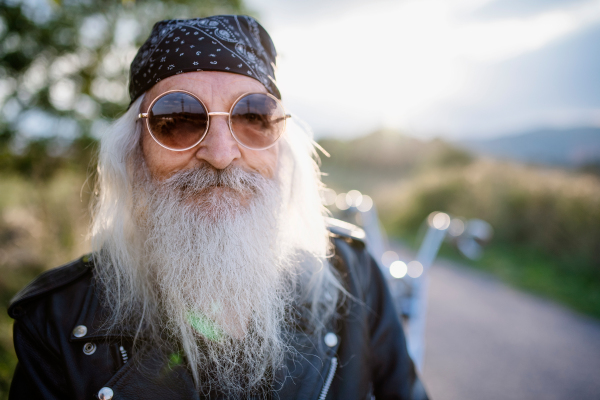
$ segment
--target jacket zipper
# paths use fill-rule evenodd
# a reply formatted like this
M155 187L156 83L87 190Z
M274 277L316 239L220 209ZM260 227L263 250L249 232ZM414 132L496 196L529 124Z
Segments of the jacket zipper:
M335 356L333 359L332 357L330 369L326 380L321 393L319 397L319 400L325 400L331 385L337 368L338 360Z
M124 364L126 364L128 360L128 356L127 352L123 346L120 346L119 349L120 352L122 357L123 363Z

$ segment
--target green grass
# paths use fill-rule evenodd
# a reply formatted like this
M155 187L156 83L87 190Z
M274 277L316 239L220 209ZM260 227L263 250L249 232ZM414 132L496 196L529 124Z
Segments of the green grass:
M7 399L11 380L17 360L14 352L12 340L12 328L13 322L6 312L10 300L17 292L42 271L62 264L86 252L88 248L85 236L88 219L87 212L88 186L84 185L86 175L66 170L62 170L49 181L34 181L12 173L0 173L0 400Z
M600 319L600 275L591 268L580 265L584 261L578 260L559 260L535 249L497 243L486 248L481 259L474 261L468 260L461 256L457 250L445 242L440 251L440 256L454 260L475 269L491 273L511 285L529 292L545 297L563 304L581 313Z

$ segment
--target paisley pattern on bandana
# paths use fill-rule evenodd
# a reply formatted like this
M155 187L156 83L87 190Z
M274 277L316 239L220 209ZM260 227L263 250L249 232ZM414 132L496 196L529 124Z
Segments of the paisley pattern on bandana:
M139 96L161 80L173 75L194 71L220 71L236 73L254 78L263 84L269 92L278 98L281 98L274 76L275 60L277 54L271 39L266 31L256 20L248 16L221 15L212 17L181 20L164 20L155 24L150 36L138 51L131 65L129 88L131 103Z

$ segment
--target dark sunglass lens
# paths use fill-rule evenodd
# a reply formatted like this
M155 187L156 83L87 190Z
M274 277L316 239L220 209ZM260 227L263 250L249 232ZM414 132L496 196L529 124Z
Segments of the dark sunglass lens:
M281 135L285 127L285 113L283 108L279 102L265 94L256 93L248 95L239 100L232 111L231 118L232 131L238 140L246 146L253 149L263 149L273 144Z
M151 132L156 139L158 141L165 146L174 149L184 149L192 146L202 138L206 131L208 120L208 116L206 110L202 104L192 96L185 93L178 92L166 94L156 101L149 113L148 118L149 125Z

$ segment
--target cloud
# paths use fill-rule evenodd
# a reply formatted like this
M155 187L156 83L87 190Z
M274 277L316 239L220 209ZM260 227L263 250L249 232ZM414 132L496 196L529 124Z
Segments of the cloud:
M475 10L470 16L476 19L492 19L519 18L528 17L566 7L572 6L579 3L583 3L587 0L494 0Z
M600 54L597 50L600 42L600 25L598 24L561 39L549 46L491 66L477 70L469 80L468 96L464 96L460 101L445 104L428 111L440 117L435 123L422 124L421 129L428 131L436 131L445 128L446 132L454 137L469 136L493 136L542 127L565 127L587 125L600 125L600 80L597 75L600 70Z
M488 0L420 0L363 2L353 1L345 8L337 1L297 2L291 8L297 16L290 20L284 18L291 13L280 4L268 9L268 26L280 53L278 80L286 105L313 125L316 134L352 136L384 126L422 133L457 135L475 131L498 132L521 124L544 123L559 106L549 104L554 97L565 96L571 99L570 109L562 108L563 120L582 118L586 120L591 103L578 105L584 96L594 96L581 89L582 84L569 79L568 74L576 71L579 80L594 79L590 58L595 52L587 44L581 54L572 53L583 38L577 34L598 25L600 18L600 3L596 1L561 2L550 0L552 6L542 7L540 2L534 12L515 11L510 17L482 20L463 18L478 9L493 6ZM562 50L552 45L575 36L579 38Z

